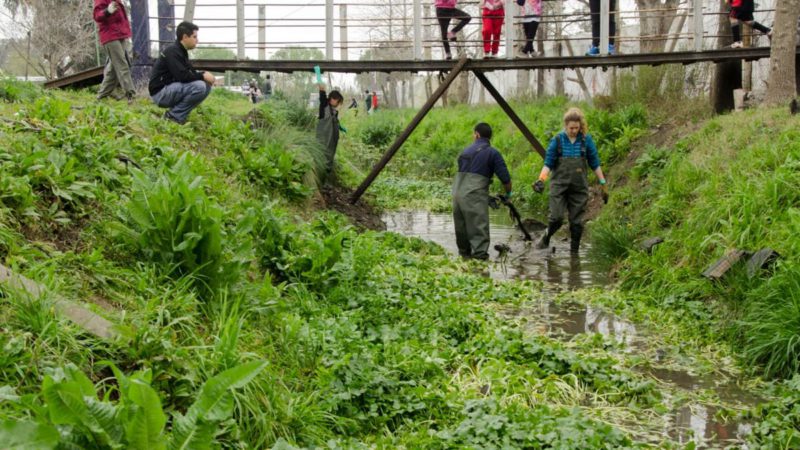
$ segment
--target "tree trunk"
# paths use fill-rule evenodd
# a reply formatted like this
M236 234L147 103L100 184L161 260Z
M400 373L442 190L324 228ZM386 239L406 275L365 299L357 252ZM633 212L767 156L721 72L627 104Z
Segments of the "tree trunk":
M716 64L715 69L714 78L712 83L711 98L713 108L716 113L720 113L734 109L733 90L742 88L742 68L741 61L732 61ZM721 48L731 45L732 41L730 22L724 16L720 16L723 18L719 22L717 33L718 37L718 46ZM728 8L725 0L719 0L719 12L727 11Z
M800 15L800 0L782 0L776 4L775 23L772 40L767 94L764 105L773 106L785 103L787 99L795 97L797 92L795 67L796 57L796 36L797 22Z
M640 44L640 52L647 53L663 52L665 47L668 33L677 14L678 0L636 0L637 9L640 21L640 35L642 38ZM617 23L617 27L620 28L621 23Z

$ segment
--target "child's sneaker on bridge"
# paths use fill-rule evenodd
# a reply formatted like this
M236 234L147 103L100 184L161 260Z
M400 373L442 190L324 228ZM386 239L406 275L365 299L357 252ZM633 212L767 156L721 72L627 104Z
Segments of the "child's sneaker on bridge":
M608 47L608 54L611 55L615 55L616 53L615 45L613 44L609 44Z
M592 45L586 53L586 56L599 56L600 52L598 47Z
M736 49L739 48L743 48L743 42L741 41L737 41L732 44L731 44L730 48Z

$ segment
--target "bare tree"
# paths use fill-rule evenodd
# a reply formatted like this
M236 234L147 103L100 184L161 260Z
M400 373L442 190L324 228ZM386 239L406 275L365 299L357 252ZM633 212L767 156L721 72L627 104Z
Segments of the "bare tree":
M765 101L766 105L778 105L786 102L786 99L795 97L797 92L795 68L796 56L795 52L796 44L797 23L800 16L800 0L782 0L776 4L775 25L773 31L767 94Z
M641 52L647 53L660 52L664 51L669 32L676 17L680 0L636 0L637 9L640 20Z
M16 51L27 58L28 53L26 49L21 47L20 43L30 32L31 53L41 55L41 59L30 58L29 63L35 71L50 79L61 76L94 54L96 34L92 13L93 7L93 0L5 0L4 4L13 18L10 33L16 38L15 43Z

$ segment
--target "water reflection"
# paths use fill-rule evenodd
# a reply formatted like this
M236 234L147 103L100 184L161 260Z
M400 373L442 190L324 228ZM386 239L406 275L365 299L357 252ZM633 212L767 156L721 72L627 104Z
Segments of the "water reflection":
M524 279L546 281L545 288L549 292L605 285L609 282L606 274L595 265L588 261L586 255L591 245L586 241L577 255L569 253L569 243L558 236L552 240L550 249L543 250L535 249L532 243L523 241L521 232L515 228L508 217L502 210L490 212L491 225L490 230L491 247L497 244L506 244L511 250L504 257L492 250L491 262L488 266L488 272L491 277L498 279ZM415 236L437 243L453 254L457 253L452 216L448 214L440 214L421 211L392 212L383 216L387 230L410 236Z
M509 246L510 252L503 256L493 255L491 263L486 266L486 275L499 279L530 279L544 282L543 290L549 293L582 288L607 285L609 281L605 272L586 257L591 245L586 241L577 255L569 253L569 243L561 238L551 240L551 248L544 250L534 249L532 243L525 243L506 215L497 210L490 213L491 225L490 234L492 246L503 243ZM599 333L622 345L627 352L643 352L647 345L646 336L641 336L635 325L601 309L585 305L542 302L532 305L501 310L501 314L518 322L531 332L569 339L576 335L587 333ZM716 418L717 407L692 403L676 405L672 414L665 417L664 435L683 444L693 442L699 447L718 447L735 443L739 445L750 430L749 424L722 421ZM455 255L457 251L451 215L414 211L387 214L383 217L387 230L432 241L440 245ZM735 385L711 376L699 377L683 371L656 368L648 371L649 375L678 389L689 391L712 390L722 402L730 404L753 404L759 400ZM653 362L660 362L657 355Z

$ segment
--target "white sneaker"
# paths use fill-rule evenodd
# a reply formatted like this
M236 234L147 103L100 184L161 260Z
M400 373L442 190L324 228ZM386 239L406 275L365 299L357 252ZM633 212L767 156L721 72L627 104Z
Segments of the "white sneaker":
M731 44L730 48L743 48L743 44L742 41L737 41L732 44Z

